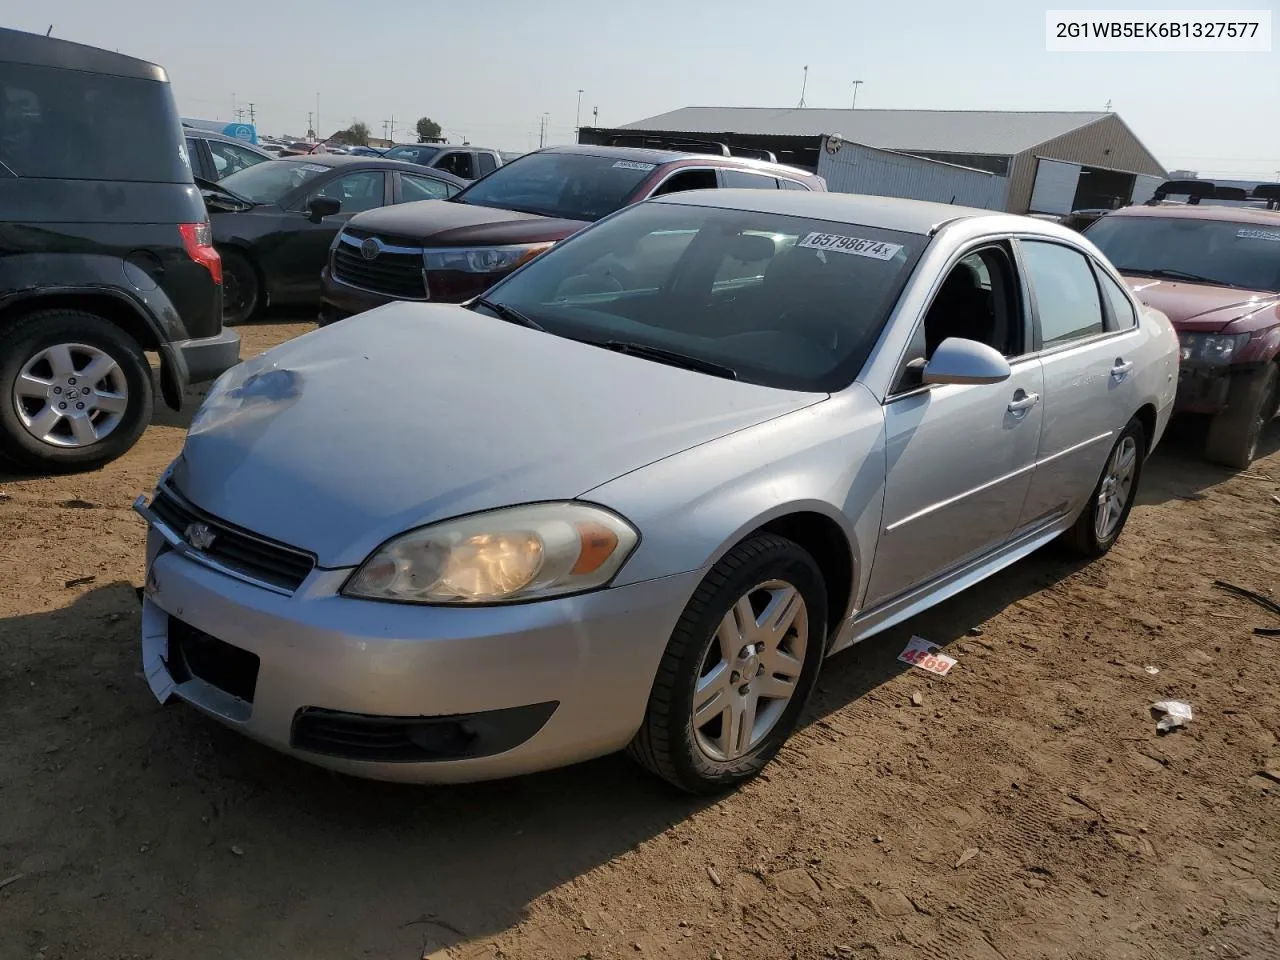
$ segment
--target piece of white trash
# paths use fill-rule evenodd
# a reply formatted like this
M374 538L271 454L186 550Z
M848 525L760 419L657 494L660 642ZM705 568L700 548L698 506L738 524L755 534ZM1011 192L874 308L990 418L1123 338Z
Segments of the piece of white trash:
M1192 706L1184 701L1162 700L1151 705L1152 714L1159 717L1156 727L1159 732L1166 733L1178 728L1186 726L1193 718Z
M939 676L945 676L958 660L941 653L938 646L918 636L913 636L904 650L897 659Z
M1156 675L1160 672L1158 667L1152 665L1148 665L1144 667L1145 672L1150 675Z

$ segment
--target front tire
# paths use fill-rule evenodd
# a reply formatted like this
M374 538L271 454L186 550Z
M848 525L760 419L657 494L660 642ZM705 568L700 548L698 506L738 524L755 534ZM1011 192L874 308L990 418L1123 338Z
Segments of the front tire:
M757 775L774 757L794 729L812 691L825 652L827 596L823 578L813 558L798 545L774 534L757 534L732 549L709 572L689 602L670 639L655 678L643 724L627 751L656 775L691 793L708 794L735 786Z
M124 454L137 441L150 421L154 402L150 367L140 346L122 330L98 316L78 310L58 309L36 312L0 333L0 452L22 469L37 471L94 470Z
M1239 373L1233 376L1229 388L1226 409L1211 420L1205 447L1205 457L1210 461L1238 469L1246 469L1255 458L1263 431L1276 412L1280 381L1276 365L1272 363L1259 370Z
M261 298L261 287L256 269L248 257L234 249L225 248L218 250L223 264L223 326L233 326L242 324L252 319L259 310Z
M1104 555L1119 538L1135 501L1147 448L1146 432L1141 422L1135 417L1127 424L1114 445L1088 503L1074 525L1064 536L1064 541L1074 552L1093 559Z

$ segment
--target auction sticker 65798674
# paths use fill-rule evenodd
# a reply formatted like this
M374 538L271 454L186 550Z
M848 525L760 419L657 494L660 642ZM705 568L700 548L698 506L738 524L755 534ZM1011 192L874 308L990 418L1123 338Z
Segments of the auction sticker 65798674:
M849 236L816 232L811 232L797 243L796 247L822 250L867 257L884 261L890 260L902 249L902 245Z

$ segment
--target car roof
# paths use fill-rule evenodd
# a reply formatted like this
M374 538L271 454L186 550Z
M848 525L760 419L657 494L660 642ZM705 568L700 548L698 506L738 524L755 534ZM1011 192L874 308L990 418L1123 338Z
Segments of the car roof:
M687 160L714 161L717 165L744 169L778 172L786 171L791 174L811 178L816 177L812 172L783 164L756 159L705 152L683 151L636 147L576 144L549 147L533 152L573 154L638 161L660 165Z
M1280 211L1248 206L1230 206L1202 203L1193 205L1189 204L1136 205L1108 212L1105 217L1143 217L1193 219L1254 223L1274 227L1280 224Z
M404 161L356 155L324 153L275 158L271 162L280 163L303 163L334 168L346 166L358 166L364 169L388 169L429 176L459 186L466 186L470 182L437 168L430 168Z
M262 146L239 138L213 131L184 126L183 131L185 136L194 139L211 140L236 144L261 153L266 153Z
M729 189L682 191L666 195L646 202L716 207L815 219L927 235L943 224L955 221L997 216L1007 220L1024 221L1037 232L1056 232L1056 225L1022 217L1012 217L1004 212L932 202L866 195L785 190Z
M163 68L152 63L99 48L41 35L0 27L0 62L17 63L165 82L169 81Z

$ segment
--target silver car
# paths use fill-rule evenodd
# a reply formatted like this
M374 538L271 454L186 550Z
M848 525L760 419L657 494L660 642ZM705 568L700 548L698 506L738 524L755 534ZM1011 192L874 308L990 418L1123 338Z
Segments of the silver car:
M795 727L825 657L918 613L1059 537L1088 557L1104 554L1123 530L1146 458L1168 421L1177 379L1178 343L1167 318L1137 302L1099 252L1077 232L1030 218L905 200L783 191L726 190L679 193L623 210L554 248L466 306L395 303L291 341L229 371L214 386L151 500L136 505L150 525L142 635L146 678L160 701L176 697L269 746L320 765L374 779L444 782L511 776L627 749L650 770L690 792L714 791L745 780L768 763Z

